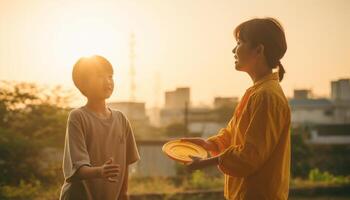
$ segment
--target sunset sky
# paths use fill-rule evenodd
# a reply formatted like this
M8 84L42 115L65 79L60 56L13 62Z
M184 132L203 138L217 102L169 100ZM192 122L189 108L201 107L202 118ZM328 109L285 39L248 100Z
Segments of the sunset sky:
M232 32L239 23L254 17L274 17L280 20L286 31L288 50L282 61L287 72L284 79L281 83L287 96L292 96L294 87L312 89L314 94L319 97L328 97L330 92L330 81L342 78L350 78L350 1L346 0L247 0L243 1L229 0L106 0L83 1L64 0L0 0L0 80L12 80L33 82L44 85L63 85L68 88L73 88L71 77L72 64L81 56L99 54L109 59L114 66L115 72L116 89L110 100L129 100L129 33L135 33L136 96L138 101L146 101L148 108L164 101L164 91L186 86L191 87L192 104L211 104L215 96L242 96L244 92L252 83L247 74L235 71L232 49L236 45Z

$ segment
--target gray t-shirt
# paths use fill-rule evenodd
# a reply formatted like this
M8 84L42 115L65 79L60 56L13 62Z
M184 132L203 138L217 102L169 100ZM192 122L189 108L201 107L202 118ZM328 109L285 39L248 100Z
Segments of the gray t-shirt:
M117 200L120 194L126 168L133 163L140 159L135 140L130 124L126 117L119 111L110 109L112 114L109 118L102 118L90 111L85 106L71 111L68 118L64 151L63 160L63 170L65 181L62 187L60 199L78 199L101 200ZM94 167L103 165L111 156L113 159L113 164L120 164L120 173L118 177L118 181L114 183L108 181L104 179L98 179L78 180L75 174L80 167L85 165Z

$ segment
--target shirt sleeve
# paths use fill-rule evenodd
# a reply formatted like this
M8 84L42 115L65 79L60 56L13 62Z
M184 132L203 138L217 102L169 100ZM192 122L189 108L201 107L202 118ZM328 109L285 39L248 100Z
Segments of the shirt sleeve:
M126 164L129 165L136 162L136 161L140 160L140 158L134 135L133 132L130 122L125 118L126 120Z
M91 166L90 161L89 155L86 146L85 139L81 123L77 120L70 114L67 125L64 150L63 161L63 172L66 182L70 182L76 179L75 175L79 168L85 165Z
M237 177L246 177L253 173L263 165L266 160L270 157L279 140L283 124L285 124L285 110L283 106L277 106L277 99L270 94L266 93L267 94L257 94L256 96L252 96L248 102L249 116L249 124L245 133L246 137L244 145L238 147L236 146L231 146L222 153L219 158L219 168L226 174Z
M220 129L220 131L215 135L208 138L207 141L211 141L212 142L217 146L218 152L212 151L211 154L216 155L220 154L222 152L229 147L231 143L232 121L233 120L232 118L225 128Z

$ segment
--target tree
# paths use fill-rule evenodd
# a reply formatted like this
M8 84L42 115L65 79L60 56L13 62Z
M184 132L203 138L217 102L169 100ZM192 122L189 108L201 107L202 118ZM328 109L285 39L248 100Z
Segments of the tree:
M293 130L293 134L291 134L291 171L293 176L296 177L307 177L309 172L312 167L310 162L312 157L312 151L310 147L305 143L304 139L303 134L305 134L303 130Z
M21 83L1 81L0 84L1 91L0 92L0 127L11 130L28 138L36 138L45 137L51 134L59 134L57 131L61 132L64 128L70 102L73 96L71 91L67 91L59 86L52 88L44 88L31 83Z
M36 195L38 190L44 190L43 188L62 181L61 170L57 170L61 166L54 166L53 169L43 170L41 164L49 159L43 156L43 150L56 145L62 148L70 102L73 96L71 91L68 91L59 86L53 87L43 87L30 83L23 83L0 81L0 178L0 199L29 199L29 195ZM23 196L21 190L28 192Z

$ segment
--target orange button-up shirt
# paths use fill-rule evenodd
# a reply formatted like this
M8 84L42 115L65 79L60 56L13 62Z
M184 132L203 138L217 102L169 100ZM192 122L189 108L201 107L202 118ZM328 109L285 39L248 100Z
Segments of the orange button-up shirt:
M284 200L288 198L290 171L290 109L287 100L279 83L278 73L273 73L264 77L247 90L237 107L233 116L226 128L221 129L218 134L207 139L215 143L218 148L219 152L211 152L215 155L219 154L219 168L225 175L225 183L224 194L226 199L243 200Z

